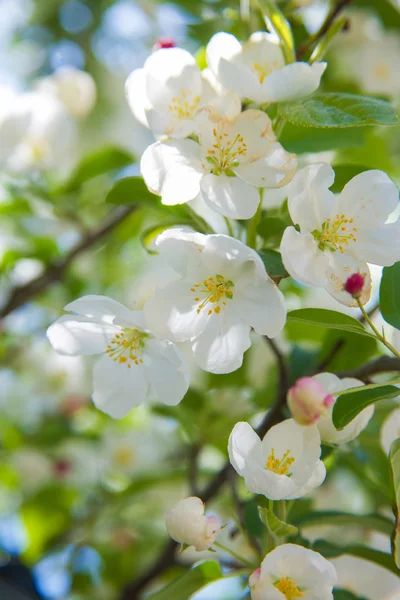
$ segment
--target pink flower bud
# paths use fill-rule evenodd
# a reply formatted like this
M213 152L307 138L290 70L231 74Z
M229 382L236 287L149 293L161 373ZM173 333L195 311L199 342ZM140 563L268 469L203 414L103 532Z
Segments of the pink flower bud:
M320 383L315 379L311 377L302 377L296 381L294 385L288 390L287 402L293 417L300 425L309 425L314 424L327 409L334 404L334 398L326 392Z
M161 49L165 49L172 48L176 47L175 41L172 38L168 37L163 37L157 39L153 47L153 51L155 51Z
M362 292L365 280L364 276L359 273L354 273L345 281L344 289L355 298L359 297Z
M260 567L257 569L250 575L249 580L249 586L251 589L257 586L257 585L260 581L261 577L261 569Z

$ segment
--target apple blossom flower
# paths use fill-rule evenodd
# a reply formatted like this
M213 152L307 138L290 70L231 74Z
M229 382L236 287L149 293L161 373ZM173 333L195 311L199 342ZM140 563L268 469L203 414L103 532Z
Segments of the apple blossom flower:
M250 575L249 582L252 600L294 600L298 599L311 600L333 600L333 588L337 579L335 569L332 563L316 552L295 544L282 544L266 555L259 568Z
M0 137L1 141L0 150L0 167L6 165L11 153L12 153L17 145L22 139L29 124L30 120L29 112L25 104L20 101L21 96L11 87L1 86L0 89Z
M196 497L189 497L180 501L167 511L165 518L166 525L170 536L176 541L182 544L195 547L196 551L203 551L209 549L214 542L216 537L221 529L221 523L218 517L213 516L205 517L205 506L200 498Z
M390 450L392 443L400 437L400 408L397 408L390 413L386 418L383 423L380 432L380 443L382 448L384 452L388 455L390 454ZM400 396L400 389L399 394Z
M395 32L389 31L385 29L380 32L382 37L379 39L371 39L365 40L363 44L359 46L354 63L354 69L356 80L360 86L367 94L388 96L392 97L400 94L400 75L398 67L398 59L400 51L400 36Z
M311 65L305 62L296 62L285 65L284 55L277 39L274 35L264 32L254 32L248 41L242 45L233 35L221 31L213 36L207 46L206 52L208 65L215 77L225 89L234 91L243 99L249 99L259 104L285 101L304 97L315 91L319 86L322 75L328 63L322 62L317 62Z
M325 479L326 471L323 463L320 459L321 449L320 436L316 425L304 426L300 425L292 419L288 419L272 427L261 440L249 424L245 422L238 422L232 430L229 440L228 447L230 461L237 473L244 478L246 486L250 492L263 495L272 500L295 499L302 497L320 485Z
M51 95L57 98L65 107L70 114L74 117L84 117L88 115L93 108L96 101L96 84L90 74L70 66L62 66L55 71L51 76L40 79L37 83L37 90L42 93Z
M299 226L299 231L291 226L286 228L281 241L282 258L286 268L291 275L302 282L323 287L338 301L349 306L357 306L357 301L343 288L350 274L359 273L365 278L364 289L360 298L362 304L368 300L371 286L371 276L367 262L383 266L389 266L400 259L400 219L389 223L388 218L398 206L399 200L397 187L384 172L376 170L366 171L356 176L347 183L340 194L336 196L328 189L334 182L334 172L330 164L318 163L304 168L295 175L289 187L288 207L293 223Z
M64 309L75 314L64 315L48 328L47 335L51 344L57 352L71 356L103 354L93 368L93 401L97 408L115 418L122 418L134 407L141 405L151 390L160 402L170 405L176 405L181 401L189 386L188 368L182 355L175 345L166 340L158 340L148 331L142 311L131 311L119 303L104 296L89 295L81 298L67 305Z
M205 235L198 233L190 233L181 229L169 229L157 237L156 246L162 258L180 275L180 279L167 284L162 289L158 288L153 296L143 307L150 328L156 335L180 342L190 341L195 361L204 370L215 373L229 373L241 367L244 352L250 347L250 330L252 326L258 334L273 337L279 333L285 324L286 314L282 293L268 275L258 254L237 240L222 234Z
M337 581L336 588L342 590L348 591L365 600L400 600L400 579L397 575L380 565L365 559L351 555L344 554L330 561L333 565L337 574Z
M226 217L237 219L247 219L253 217L260 203L259 187L281 187L291 180L296 170L297 164L295 155L287 153L277 141L272 129L271 121L266 113L256 110L248 110L231 119L222 116L216 110L208 108L200 111L197 117L199 144L189 139L157 142L146 149L141 160L141 172L147 186L152 192L161 196L163 205L171 205L184 203L196 198L200 195L209 206Z
M287 402L293 418L301 425L309 425L317 422L326 409L334 404L334 399L331 395L327 393L320 383L315 378L309 377L303 377L298 379L292 387L288 391L287 398Z
M332 418L332 414L334 403L332 403L320 417L316 424L321 436L321 441L333 444L343 444L354 440L368 424L374 412L374 406L372 405L365 408L347 425L341 430L337 430L333 424ZM324 389L326 394L333 396L337 396L341 392L350 388L363 386L363 382L354 378L345 378L341 379L332 373L320 373L313 378Z
M134 115L138 121L152 130L153 134L157 136L166 135L173 137L183 138L191 134L195 129L195 117L200 108L209 105L214 106L229 116L234 116L241 112L241 105L239 97L234 93L222 91L219 95L209 83L208 79L204 77L193 56L187 51L176 47L171 48L162 48L153 53L146 61L143 68L134 70L127 79L125 90L128 103Z

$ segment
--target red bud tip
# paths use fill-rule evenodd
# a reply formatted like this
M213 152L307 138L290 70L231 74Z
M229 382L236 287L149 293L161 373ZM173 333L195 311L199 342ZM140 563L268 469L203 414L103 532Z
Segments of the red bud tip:
M164 37L157 39L154 45L153 49L155 50L173 48L176 46L175 41L171 38L167 37Z
M364 280L365 282L364 276L359 273L354 273L347 279L344 286L344 290L346 291L354 297L358 297L361 293L364 285Z
M53 466L54 472L54 473L57 477L62 478L68 474L71 470L71 466L70 462L66 460L61 459L55 461Z

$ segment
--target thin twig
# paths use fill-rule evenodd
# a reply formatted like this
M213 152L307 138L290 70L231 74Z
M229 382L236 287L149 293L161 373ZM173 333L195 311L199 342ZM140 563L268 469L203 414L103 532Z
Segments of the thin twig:
M44 291L47 287L55 282L62 280L68 267L74 259L104 237L113 230L129 216L136 209L135 205L117 208L99 228L86 234L81 241L77 244L61 259L48 266L43 274L24 285L15 287L11 292L8 300L5 305L0 311L0 318L4 318L9 314Z
M364 381L377 374L384 373L395 372L400 371L400 359L387 356L382 356L368 363L360 366L352 370L342 371L335 373L339 378L349 377L356 378Z
M190 447L189 454L188 476L189 482L190 493L193 497L198 495L198 458L201 448L196 444Z
M351 4L352 0L338 0L332 8L328 14L325 20L318 31L302 44L298 49L296 53L296 58L299 59L304 57L311 49L327 32L330 28L333 23L342 11L346 7Z

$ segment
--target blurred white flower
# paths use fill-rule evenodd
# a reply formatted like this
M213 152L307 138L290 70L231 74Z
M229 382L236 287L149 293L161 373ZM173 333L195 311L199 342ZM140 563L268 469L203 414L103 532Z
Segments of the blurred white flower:
M203 551L211 547L221 528L221 521L215 516L206 517L204 513L205 511L205 506L199 497L189 497L180 501L170 509L168 511L165 516L166 525L170 536L176 541L180 543L195 547L196 551Z
M281 241L282 259L287 270L292 276L305 283L323 287L338 301L349 306L357 306L356 300L343 288L350 274L361 273L365 279L364 291L360 299L362 303L366 303L370 297L371 277L367 262L388 267L400 259L400 247L397 241L400 235L400 219L391 223L387 223L388 216L398 207L399 197L397 186L384 172L376 170L367 171L352 178L345 186L340 195L335 196L328 188L333 184L335 175L331 165L319 163L307 167L298 172L289 186L288 207L293 223L301 228L299 232L292 226L286 228Z
M367 407L363 410L347 425L340 431L335 428L332 421L332 414L334 402L321 416L315 425L318 427L322 441L340 445L354 440L368 424L374 413L374 406L372 405ZM345 378L341 379L332 373L321 373L313 377L322 387L326 392L332 396L337 396L339 392L355 387L363 386L363 382L354 378Z
M346 590L366 600L400 600L400 578L390 571L379 565L374 562L350 555L345 554L339 557L331 559L331 563L334 565L337 575L337 581L336 588Z
M293 499L300 498L322 484L325 478L326 473L324 465L320 458L321 450L320 435L315 425L307 426L301 426L292 419L288 419L272 427L261 440L249 424L245 422L240 422L236 424L230 435L228 446L230 462L239 475L243 477L249 491L256 494L261 494L272 500Z
M173 281L161 289L157 289L155 295L146 303L144 310L149 327L157 336L169 338L176 342L190 341L195 360L203 370L215 373L230 373L241 366L244 352L250 347L250 330L252 326L258 334L272 337L278 334L285 324L286 313L281 292L269 277L258 254L237 240L224 235L205 235L198 233L189 233L180 229L172 229L164 232L157 239L156 244L162 257L181 277L178 281Z
M383 450L389 456L391 446L394 441L400 437L400 408L399 408L392 411L385 420L382 425L380 432L380 443Z
M37 83L37 90L42 93L52 95L62 102L69 113L74 117L86 117L92 110L96 101L96 84L90 74L70 66L63 66L50 76L40 79Z
M304 97L315 91L319 86L322 75L328 63L322 62L317 62L311 65L305 62L296 62L285 65L284 55L276 37L265 32L254 32L246 43L242 44L231 34L220 32L212 37L207 47L207 62L216 79L220 82L225 89L234 91L243 99L250 99L260 104L284 101Z
M85 489L98 484L104 476L106 463L104 459L104 455L95 444L83 439L68 439L60 444L54 451L53 463L52 467L53 477L58 483L62 483L66 485Z
M36 450L25 447L16 451L10 455L10 462L16 470L20 478L20 484L22 489L30 491L34 491L40 488L52 479L53 474L51 461L43 454Z
M170 405L177 405L186 393L189 385L189 377L187 365L177 347L167 340L158 340L148 331L142 311L132 311L106 296L83 296L64 308L76 314L63 316L47 329L47 335L54 349L61 354L73 355L103 355L95 365L93 371L93 402L100 409L114 418L122 418L133 408L143 403L150 389L160 402Z
M354 70L360 86L367 94L378 95L396 96L400 94L400 72L399 67L400 45L400 36L395 32L385 30L381 39L375 40L366 40L360 47L357 56L358 60L355 61Z
M294 544L282 544L266 555L259 568L250 576L249 581L252 600L294 600L304 598L304 600L333 600L333 588L337 579L335 569L331 562L327 560L318 553Z

